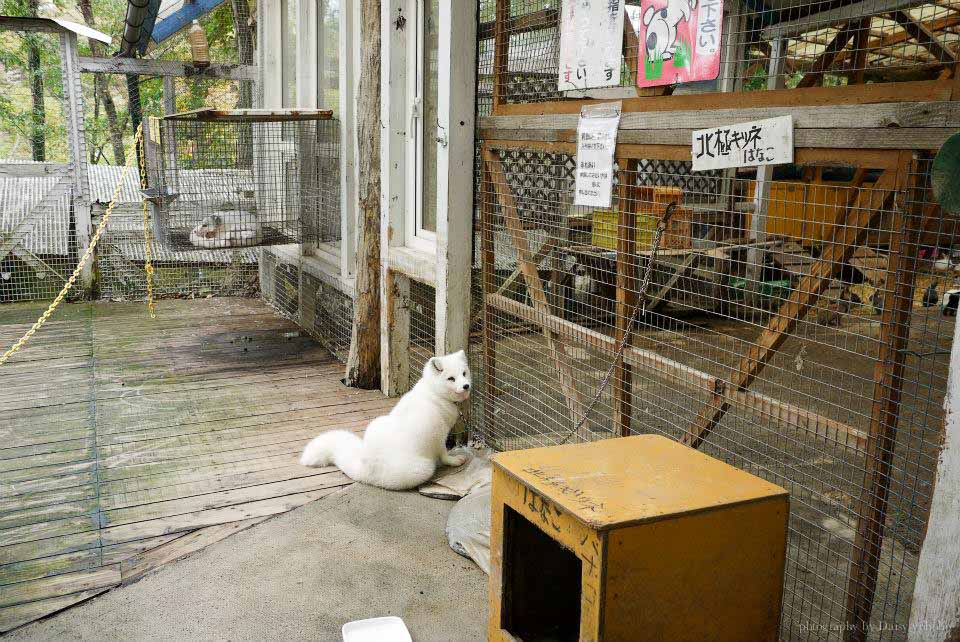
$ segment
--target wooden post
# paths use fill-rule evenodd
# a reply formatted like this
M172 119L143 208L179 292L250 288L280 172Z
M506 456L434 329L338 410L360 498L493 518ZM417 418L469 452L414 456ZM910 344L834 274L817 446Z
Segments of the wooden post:
M384 4L381 16L381 46L376 50L381 58L380 86L382 90L380 105L380 129L378 134L371 130L369 135L380 135L381 151L379 163L381 185L380 204L380 234L381 316L380 336L381 390L390 397L405 393L409 384L409 278L398 271L390 270L390 251L404 245L404 223L407 189L407 131L409 127L407 98L408 40L412 27L398 28L398 24L405 24L408 0L391 0ZM370 49L365 40L361 39L364 58ZM359 162L364 161L361 148ZM358 112L358 121L362 120L362 114Z
M895 446L906 348L908 344L913 304L923 198L921 167L916 162L910 163L910 153L901 152L899 184L907 186L896 208L890 233L890 245L879 342L880 346L874 373L874 390L863 486L858 506L858 518L848 585L845 636L848 642L865 640L870 618L875 592L884 533L892 461Z
M77 35L71 32L62 32L60 36L61 69L64 91L64 110L66 121L68 148L74 186L73 191L72 206L74 210L78 255L82 255L89 246L92 233L91 204L85 136L83 98L78 56ZM83 268L80 277L81 286L86 295L93 289L94 272L91 260Z
M437 151L436 176L437 197L435 318L437 354L444 354L467 349L470 319L472 254L469 250L471 243L474 203L474 126L476 75L475 47L462 47L461 43L476 42L477 8L476 2L439 3L438 82L437 123L434 143Z
M616 268L615 345L619 345L631 328L631 317L638 297L636 238L636 192L634 188L637 178L636 171L638 163L635 159L618 158L617 162L620 169L618 187L618 215ZM613 392L614 427L620 436L629 436L631 428L632 404L632 368L621 355L615 366L615 386Z
M960 638L960 611L957 600L960 589L960 522L957 518L960 507L960 322L955 327L951 352L947 390L944 408L944 438L931 505L927 534L921 549L909 624L909 642L953 642Z
M357 228L356 283L350 348L346 366L345 381L347 385L369 389L379 387L381 355L380 310L381 243L380 196L380 170L381 64L380 31L381 23L380 0L361 0L361 39L365 43L362 56L360 86L358 101L359 209L360 220Z
M509 35L506 31L506 24L509 17L509 0L496 0L495 11L493 77L493 114L504 102L505 91L504 82L504 77L507 73L509 46Z
M485 162L481 164L481 283L483 324L482 328L483 350L484 413L483 430L486 435L493 436L497 435L496 420L497 375L496 370L496 336L493 329L494 316L487 298L494 290L495 267L494 258L493 226L495 197L490 172Z

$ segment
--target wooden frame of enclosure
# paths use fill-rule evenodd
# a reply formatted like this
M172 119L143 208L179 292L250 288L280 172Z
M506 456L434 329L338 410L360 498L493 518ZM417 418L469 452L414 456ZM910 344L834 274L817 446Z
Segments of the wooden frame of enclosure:
M902 333L911 313L916 244L904 241L938 211L922 208L923 195L903 196L919 187L914 165L928 150L935 149L960 126L960 101L795 107L795 163L811 165L841 165L883 171L870 189L856 190L832 229L823 254L764 329L727 381L631 344L615 366L613 422L623 436L629 432L632 370L641 368L673 384L709 393L712 399L690 428L684 442L696 449L732 406L823 441L838 443L863 455L867 474L859 505L854 561L848 583L847 619L854 639L863 632L862 623L869 622L877 578L877 566L883 538L892 451L896 433L906 337ZM483 354L487 401L484 407L487 430L494 430L498 391L496 353L491 310L506 312L543 331L572 425L587 408L576 388L565 345L573 340L612 353L625 333L636 298L634 215L625 204L636 200L625 180L620 180L616 253L616 325L613 337L552 314L537 267L542 255L532 256L515 200L506 181L505 171L495 150L523 149L536 152L574 154L577 113L584 100L556 104L511 106L511 116L491 116L480 120L482 188L481 263L484 307ZM753 391L749 388L807 311L814 307L838 271L879 222L880 211L892 211L886 281L897 285L885 293L870 426L866 432L795 405ZM624 111L615 154L622 172L634 170L639 159L690 161L691 146L675 144L690 139L690 131L722 122L750 121L784 112L767 107L671 112L669 130L655 114ZM494 266L492 231L495 201L509 234L532 305L523 304L491 289ZM625 110L652 101L662 107L667 98L625 100ZM542 116L519 115L545 108ZM951 84L942 94L945 99L954 88ZM707 105L705 97L697 96L695 101Z

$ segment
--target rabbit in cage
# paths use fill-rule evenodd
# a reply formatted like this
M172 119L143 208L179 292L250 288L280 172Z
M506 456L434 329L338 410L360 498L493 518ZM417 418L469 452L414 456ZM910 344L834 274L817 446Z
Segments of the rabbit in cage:
M249 211L239 210L223 211L205 217L190 233L190 243L199 248L214 249L254 246L260 244L263 239L262 227L257 216Z

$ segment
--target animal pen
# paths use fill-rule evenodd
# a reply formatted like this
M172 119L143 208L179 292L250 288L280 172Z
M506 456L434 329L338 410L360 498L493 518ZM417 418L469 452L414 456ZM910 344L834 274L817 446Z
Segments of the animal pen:
M649 52L641 3L626 0L620 84L600 89L560 89L560 9L548 0L484 0L449 3L385 0L383 42L381 320L384 391L396 397L414 383L429 355L468 347L474 376L467 438L503 450L648 433L665 435L788 489L791 503L781 637L785 639L904 639L940 452L949 354L956 324L947 291L957 288L958 219L939 207L930 188L935 150L960 126L960 4L952 0L724 2L720 73L716 81L637 88L637 76ZM0 624L4 631L139 577L153 567L349 483L338 471L297 468L295 455L320 428L357 429L392 406L392 398L339 386L352 329L358 150L355 109L360 43L341 35L335 81L317 50L317 4L259 3L255 56L249 28L235 60L217 61L202 71L178 60L81 57L75 31L44 21L0 22L0 27L56 40L68 115L83 114L82 74L117 73L164 84L163 104L144 111L145 152L122 166L91 163L83 120L67 119L58 161L0 163L0 301L0 340L15 342L68 279L112 200L117 202L74 298L0 373L7 445L0 451ZM792 114L795 150L793 164L693 172L691 131ZM573 206L577 118L587 99L622 101L613 206L594 209ZM421 236L404 212L433 204L434 228ZM251 234L211 236L197 228L213 217ZM344 2L338 28L355 32L359 3ZM227 87L188 105L186 90L203 83ZM142 308L151 271L158 320ZM669 210L672 216L659 247L653 247L657 222Z
M960 5L950 2L765 2L761 11L737 2L724 2L721 69L717 81L637 89L635 74L645 55L640 2L627 2L619 87L559 90L561 13L555 4L526 0L480 2L476 251L478 317L475 356L484 383L474 404L473 430L499 450L648 433L668 436L789 489L792 500L781 634L782 639L904 639L941 442L948 359L956 320L943 292L956 287L957 217L940 209L931 192L930 167L933 154L958 125L957 33ZM792 113L795 145L794 165L695 172L691 168L691 131L756 120ZM612 208L574 207L577 120L583 99L622 100ZM652 246L654 228L669 206L673 213L655 258ZM649 261L654 272L640 317L632 319Z

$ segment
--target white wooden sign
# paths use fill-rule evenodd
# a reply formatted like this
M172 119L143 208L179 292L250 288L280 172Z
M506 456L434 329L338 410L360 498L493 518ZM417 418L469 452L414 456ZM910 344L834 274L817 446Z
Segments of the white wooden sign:
M621 112L620 102L583 106L578 124L575 187L575 205L606 208L611 207L614 155Z
M741 167L792 163L794 155L793 126L792 115L694 131L692 135L692 152L693 170L698 171Z
M582 89L620 85L624 15L624 0L562 0L561 11L559 69L559 91Z

